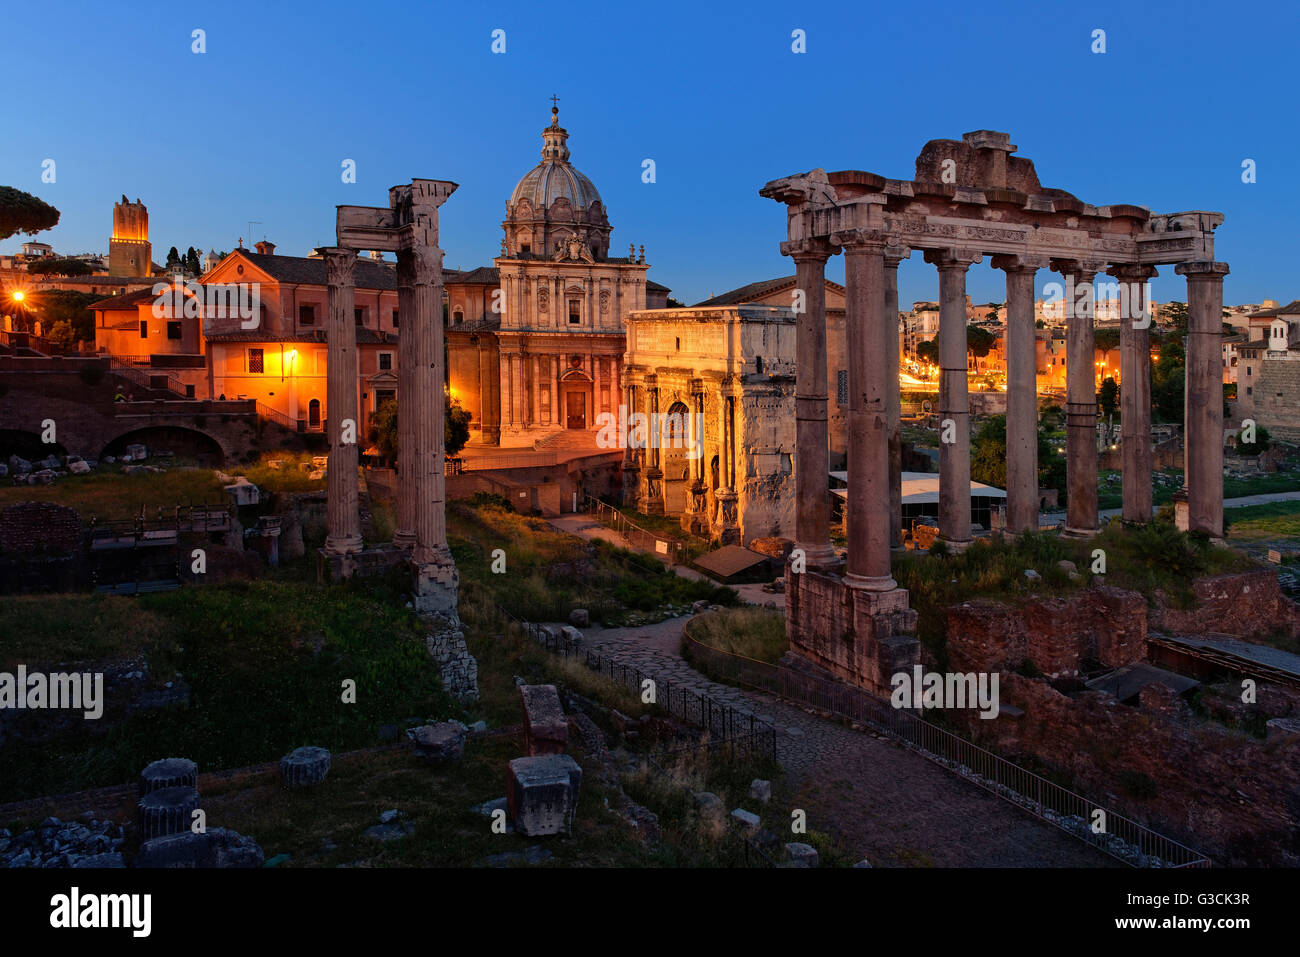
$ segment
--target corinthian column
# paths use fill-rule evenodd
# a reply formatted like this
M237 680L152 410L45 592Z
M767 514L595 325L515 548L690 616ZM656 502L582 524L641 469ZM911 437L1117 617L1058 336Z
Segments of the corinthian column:
M412 256L398 253L396 275L397 279L399 327L397 402L398 414L398 475L396 527L393 544L406 550L412 548L416 540L415 524L416 496L413 461L415 442L414 424L417 401L414 384L418 335L417 331Z
M449 558L445 527L444 420L445 416L443 327L441 313L443 288L441 267L442 251L438 247L420 245L406 253L411 259L414 307L413 323L416 342L411 376L414 394L412 474L415 493L415 523L416 541L411 559L419 566Z
M899 366L900 362L898 328L899 319L897 273L899 263L910 256L910 250L904 247L886 246L884 254L884 279L885 289L884 302L886 342L888 353L886 361L887 378L886 385L886 396L889 462L889 542L891 548L902 548L901 467L901 400L899 378Z
M792 257L796 264L796 294L802 293L802 311L797 312L796 345L796 545L804 551L807 567L827 566L836 560L829 536L829 464L827 408L827 367L825 299L825 265L833 249L823 240L806 239L782 243L782 253Z
M1109 274L1119 279L1122 285L1120 299L1126 314L1121 317L1120 340L1121 361L1120 390L1123 519L1128 522L1146 523L1152 521L1153 501L1153 455L1151 429L1150 305L1147 293L1147 281L1158 273L1154 267L1137 265L1117 265L1108 270Z
M938 267L940 279L940 316L938 343L941 374L940 389L941 428L940 433L940 490L939 515L940 537L950 549L962 550L971 543L970 430L965 294L966 272L970 265L981 261L982 255L964 250L933 250L925 252L925 259Z
M354 286L355 250L327 246L323 250L327 271L329 316L327 366L327 407L329 448L327 479L328 533L324 550L334 554L346 554L360 551L362 544L358 506L358 377L354 309Z
M1006 271L1006 330L1005 335L1007 395L1006 433L1007 499L1007 529L1012 535L1038 529L1038 431L1034 310L1034 286L1036 269L1047 265L1046 260L1036 261L1028 256L994 256L993 265Z
M1188 293L1188 336L1186 354L1185 481L1188 500L1188 530L1205 533L1216 539L1223 537L1223 437L1221 349L1222 331L1222 282L1229 270L1225 262L1197 261L1177 265L1175 272L1186 277Z
M849 402L848 493L846 527L849 546L844 581L851 587L883 592L896 587L890 564L890 527L888 393L889 328L886 310L885 243L872 230L856 229L832 234L832 242L844 247L846 275L846 334ZM896 367L894 391L898 391ZM892 338L897 338L895 320Z
M1067 379L1067 512L1065 534L1074 537L1091 537L1099 532L1098 498L1097 399L1094 337L1094 277L1103 264L1074 260L1056 261L1052 266L1066 279L1067 343L1066 367Z

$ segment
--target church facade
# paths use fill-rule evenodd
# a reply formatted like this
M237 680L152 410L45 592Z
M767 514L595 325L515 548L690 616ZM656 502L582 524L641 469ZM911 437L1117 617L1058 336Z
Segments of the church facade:
M611 225L604 204L592 182L569 162L568 132L558 125L558 109L552 109L552 123L542 131L541 161L518 182L507 202L501 251L493 267L447 278L447 355L450 393L472 414L471 442L512 448L595 447L601 413L618 413L627 316L635 311L666 306L668 289L648 280L644 252L629 248L627 256L610 256Z

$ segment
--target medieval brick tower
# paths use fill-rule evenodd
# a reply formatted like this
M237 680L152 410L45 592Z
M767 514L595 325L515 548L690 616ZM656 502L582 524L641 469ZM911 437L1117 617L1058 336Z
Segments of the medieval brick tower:
M147 277L151 275L152 265L149 237L147 208L138 199L132 204L124 194L121 202L114 205L113 226L109 249L109 271L112 276Z

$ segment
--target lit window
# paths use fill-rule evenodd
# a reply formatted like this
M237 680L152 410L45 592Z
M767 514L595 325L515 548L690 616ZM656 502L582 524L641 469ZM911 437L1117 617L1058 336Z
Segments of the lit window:
M249 373L260 374L264 373L264 366L263 349L259 348L250 348L248 351L248 369Z

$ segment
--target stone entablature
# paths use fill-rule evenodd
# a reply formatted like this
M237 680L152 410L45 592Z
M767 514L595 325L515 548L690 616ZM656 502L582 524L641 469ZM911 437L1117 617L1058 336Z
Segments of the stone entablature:
M745 544L762 537L792 537L794 530L794 381L795 315L790 309L772 306L739 305L636 312L628 318L628 350L624 358L623 403L629 412L678 416L689 412L683 443L676 440L676 421L669 421L657 447L625 450L625 500L647 513L681 516L683 527L723 544Z

